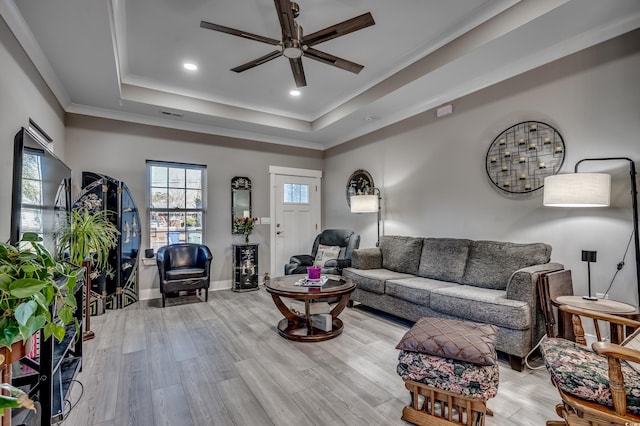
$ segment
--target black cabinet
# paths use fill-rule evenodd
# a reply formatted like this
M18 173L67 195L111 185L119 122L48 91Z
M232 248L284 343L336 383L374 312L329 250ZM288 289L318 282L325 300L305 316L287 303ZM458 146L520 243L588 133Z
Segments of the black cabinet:
M233 291L242 291L257 290L259 282L258 271L258 244L241 244L239 245L233 245L233 266L234 276Z

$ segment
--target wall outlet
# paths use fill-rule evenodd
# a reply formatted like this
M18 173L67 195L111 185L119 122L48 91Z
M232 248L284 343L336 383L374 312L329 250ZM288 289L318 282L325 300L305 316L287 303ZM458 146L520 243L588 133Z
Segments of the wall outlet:
M608 294L600 293L596 293L596 297L599 299L609 299L609 294L607 293Z

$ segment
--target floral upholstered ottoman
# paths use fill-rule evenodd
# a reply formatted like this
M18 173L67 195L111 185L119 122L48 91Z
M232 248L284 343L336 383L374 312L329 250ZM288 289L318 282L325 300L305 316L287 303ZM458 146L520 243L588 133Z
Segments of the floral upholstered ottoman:
M403 337L396 348L400 350L397 372L404 379L406 388L410 391L411 401L403 410L402 419L418 425L444 424L457 425L484 425L485 415L493 415L486 407L486 401L496 396L498 388L499 376L495 346L497 330L493 325L473 323L464 321L424 317L419 320Z

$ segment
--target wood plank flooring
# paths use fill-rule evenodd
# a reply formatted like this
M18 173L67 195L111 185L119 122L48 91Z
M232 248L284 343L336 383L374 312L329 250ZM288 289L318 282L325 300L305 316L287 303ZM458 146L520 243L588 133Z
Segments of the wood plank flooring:
M63 424L70 426L145 426L234 425L238 426L295 425L404 425L400 418L402 408L408 402L408 394L395 370L398 351L394 347L411 325L362 308L348 308L341 314L345 327L342 335L326 342L308 343L291 342L278 335L275 326L281 317L267 292L262 288L256 292L238 293L227 291L210 292L207 304L192 296L168 300L166 308L161 308L160 300L142 301L121 310L111 311L90 320L97 338L85 343L84 367L73 387L67 407L73 406ZM543 425L547 419L556 419L554 408L559 399L545 369L515 372L501 359L499 395L487 403L495 415L487 419L487 425ZM541 360L532 361L533 366L540 366Z

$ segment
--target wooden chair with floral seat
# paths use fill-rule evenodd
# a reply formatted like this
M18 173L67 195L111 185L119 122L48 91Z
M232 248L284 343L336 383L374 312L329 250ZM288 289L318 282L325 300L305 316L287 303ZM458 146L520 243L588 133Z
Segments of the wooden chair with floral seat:
M559 309L571 314L576 342L560 338L547 338L542 342L541 351L552 382L559 392L563 403L556 405L556 412L564 421L547 420L547 426L569 425L574 426L618 425L640 424L640 363L640 322L623 317L562 305ZM597 340L590 349L586 343L581 317L592 318ZM620 344L606 342L598 321L604 321L612 326L612 331L623 338ZM636 330L627 336L626 332Z

